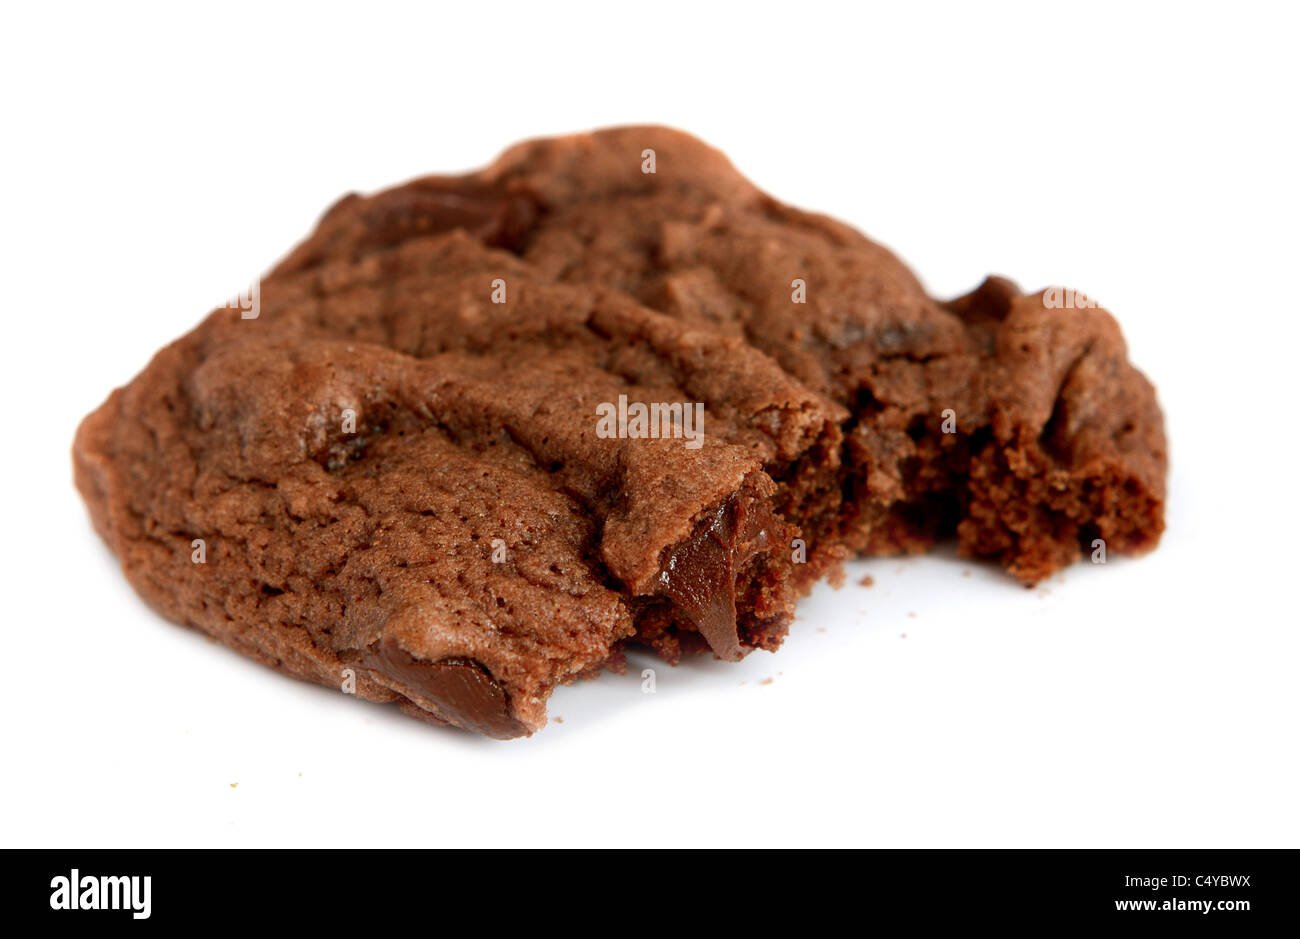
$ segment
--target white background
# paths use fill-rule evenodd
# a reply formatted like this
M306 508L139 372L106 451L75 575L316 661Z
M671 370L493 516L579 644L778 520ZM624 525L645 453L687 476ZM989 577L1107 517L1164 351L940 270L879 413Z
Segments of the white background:
M1214 13L1189 5L924 5L876 13L857 3L738 5L725 16L703 3L600 4L583 12L548 3L391 6L370 2L344 12L225 3L208 9L6 6L3 16L3 338L5 667L1 690L0 845L502 845L1295 846L1300 843L1296 598L1297 144L1295 21L1286 7L1233 3ZM1116 313L1166 409L1172 452L1167 537L1149 558L1076 567L1029 592L996 570L948 556L854 563L843 589L822 588L806 602L783 650L733 666L706 660L658 671L657 694L644 696L634 673L559 690L541 735L504 744L431 728L386 709L278 676L150 613L131 591L92 528L70 482L69 448L77 421L170 341L284 254L339 194L482 164L518 138L634 121L672 123L720 145L752 179L782 199L842 217L897 249L940 297L964 292L993 270L1032 288L1058 283L1085 289Z

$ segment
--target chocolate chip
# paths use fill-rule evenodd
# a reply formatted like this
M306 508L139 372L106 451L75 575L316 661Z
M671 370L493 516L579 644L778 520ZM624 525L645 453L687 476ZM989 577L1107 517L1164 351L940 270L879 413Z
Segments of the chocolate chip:
M417 659L392 641L383 640L371 661L374 667L434 702L444 717L465 729L499 739L509 739L527 734L527 728L513 715L508 694L481 664L471 659L449 658L431 662Z

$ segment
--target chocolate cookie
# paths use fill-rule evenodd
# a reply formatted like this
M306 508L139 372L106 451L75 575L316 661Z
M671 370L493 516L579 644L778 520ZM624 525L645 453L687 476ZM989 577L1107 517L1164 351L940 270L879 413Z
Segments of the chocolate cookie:
M998 277L952 303L937 303L890 252L834 220L789 208L761 193L701 141L661 128L629 128L522 144L476 175L426 178L372 197L345 197L261 285L256 316L218 309L85 420L73 448L77 485L132 583L157 609L289 674L400 706L412 715L502 738L531 733L545 723L545 700L556 684L619 667L625 643L647 644L669 660L701 650L729 660L781 643L798 595L844 555L922 550L945 536L1033 583L1086 550L1144 551L1162 531L1165 461L1162 421L1151 387L1128 363L1120 331L1105 311L1019 290Z

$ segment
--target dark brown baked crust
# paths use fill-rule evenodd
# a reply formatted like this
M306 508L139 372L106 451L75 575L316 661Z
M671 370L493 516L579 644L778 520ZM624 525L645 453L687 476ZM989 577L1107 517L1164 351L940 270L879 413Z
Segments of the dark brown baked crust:
M347 196L262 284L258 318L219 309L83 422L74 449L77 484L136 589L164 613L292 675L401 705L409 714L502 738L533 732L545 723L545 700L555 685L617 666L624 642L645 643L669 659L705 649L726 660L780 644L799 593L843 555L921 550L952 535L966 554L996 559L1028 584L1045 577L1102 538L1111 553L1149 549L1162 531L1166 457L1161 416L1150 384L1130 365L1115 321L1101 309L1059 309L997 277L952 303L935 303L894 255L838 222L781 205L746 182L716 150L666 128L626 128L518 145L486 170L466 177L431 177L370 197ZM677 439L606 439L595 434L596 408L618 400L701 403L708 418L698 450ZM640 171L645 150L655 150L656 173ZM194 539L202 539L207 559L193 563Z

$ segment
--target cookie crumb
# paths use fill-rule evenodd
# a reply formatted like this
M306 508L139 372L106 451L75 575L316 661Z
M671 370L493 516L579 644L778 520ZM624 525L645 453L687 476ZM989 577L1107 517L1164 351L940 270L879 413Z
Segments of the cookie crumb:
M765 685L769 685L773 683L774 679L771 677L767 677L760 682L760 684Z
M860 586L868 588L873 586L875 582L873 577L870 575L866 575L858 581Z

